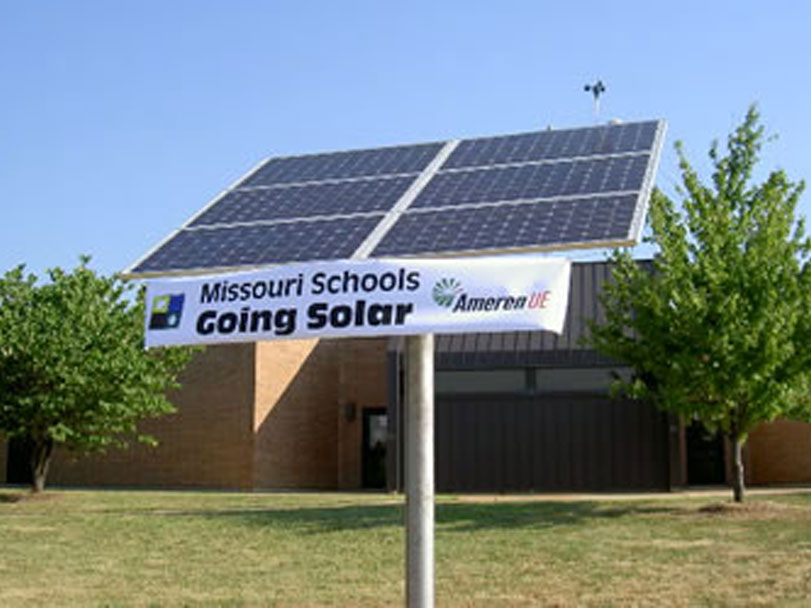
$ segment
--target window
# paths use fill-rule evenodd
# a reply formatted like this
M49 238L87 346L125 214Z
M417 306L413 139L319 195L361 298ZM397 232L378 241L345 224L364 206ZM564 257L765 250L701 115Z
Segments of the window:
M631 377L631 370L627 368L616 369L604 367L595 368L520 368L465 370L445 370L435 372L435 392L441 394L551 393L591 393L608 394L615 374L627 382Z
M510 369L498 369L443 371L436 371L435 376L435 392L440 393L489 393L526 392L528 389L527 374L524 368L512 368Z
M623 380L629 380L631 376L631 370L627 368L616 370L609 368L537 368L535 372L535 387L537 392L542 393L570 392L585 393L608 393L615 374L619 375Z

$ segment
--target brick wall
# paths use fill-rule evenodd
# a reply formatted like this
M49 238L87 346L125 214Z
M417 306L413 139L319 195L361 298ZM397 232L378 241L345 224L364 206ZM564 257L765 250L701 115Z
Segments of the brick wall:
M386 406L386 339L358 339L354 340L286 341L212 346L196 357L182 377L183 388L171 397L179 412L163 418L143 423L142 429L160 439L158 448L137 445L128 450L110 450L106 454L76 459L63 452L56 453L48 481L54 485L243 488L358 488L361 484L362 408ZM343 403L356 403L356 418L347 421Z
M73 460L68 454L57 452L49 474L49 483L58 485L241 488L249 488L252 484L252 462L254 344L213 345L193 359L181 378L183 388L169 396L179 411L173 415L143 422L142 429L158 438L161 446L154 448L138 444L128 451L110 450L105 454Z
M760 426L751 434L747 443L748 449L748 483L755 484L778 484L811 483L811 424L784 420L779 420L772 423Z
M256 389L254 426L255 432L254 467L254 488L336 488L338 483L336 462L337 444L336 413L338 409L337 386L340 340L299 340L260 343L256 344Z

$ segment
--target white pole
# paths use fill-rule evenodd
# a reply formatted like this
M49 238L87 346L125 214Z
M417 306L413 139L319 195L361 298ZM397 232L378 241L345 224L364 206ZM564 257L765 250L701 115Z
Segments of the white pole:
M435 589L434 580L434 339L433 334L406 337L406 459L405 477L406 488L407 530L406 599L408 608L432 608L434 604Z

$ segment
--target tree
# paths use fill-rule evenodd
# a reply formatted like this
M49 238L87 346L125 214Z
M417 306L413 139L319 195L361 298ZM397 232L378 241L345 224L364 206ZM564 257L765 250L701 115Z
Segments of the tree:
M795 211L805 184L790 182L783 171L773 171L762 184L751 183L765 134L754 105L728 139L724 154L715 142L708 153L713 168L711 185L705 185L687 159L680 143L676 143L682 184L677 190L683 212L658 189L652 196L649 218L650 236L645 239L658 249L651 266L637 264L627 250L612 253L613 279L603 290L606 323L592 326L592 342L599 351L632 367L635 373L631 382L619 385L632 396L647 399L664 410L701 422L709 431L720 431L730 441L733 453L733 490L735 502L744 501L743 445L756 425L782 417L805 420L811 419L811 273L808 262L811 244L804 234L803 220L795 221Z
M154 438L138 432L137 424L140 420L173 412L174 408L166 397L167 389L177 386L176 379L190 357L191 349L173 348L148 353L143 350L144 305L142 293L132 298L132 286L117 276L107 277L98 275L86 266L90 258L82 257L79 266L69 273L57 268L48 271L49 282L38 286L35 275L26 275L22 265L8 272L0 279L0 431L8 437L25 439L31 448L32 492L43 491L53 449L58 444L75 453L99 451L109 446L126 446L131 439L154 444Z

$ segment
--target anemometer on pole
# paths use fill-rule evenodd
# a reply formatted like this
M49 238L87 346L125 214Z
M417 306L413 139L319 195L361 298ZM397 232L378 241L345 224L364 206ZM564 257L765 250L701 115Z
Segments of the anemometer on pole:
M595 121L598 119L599 113L600 96L607 90L602 80L598 80L593 84L586 84L584 87L584 91L592 93L594 101L594 117Z

